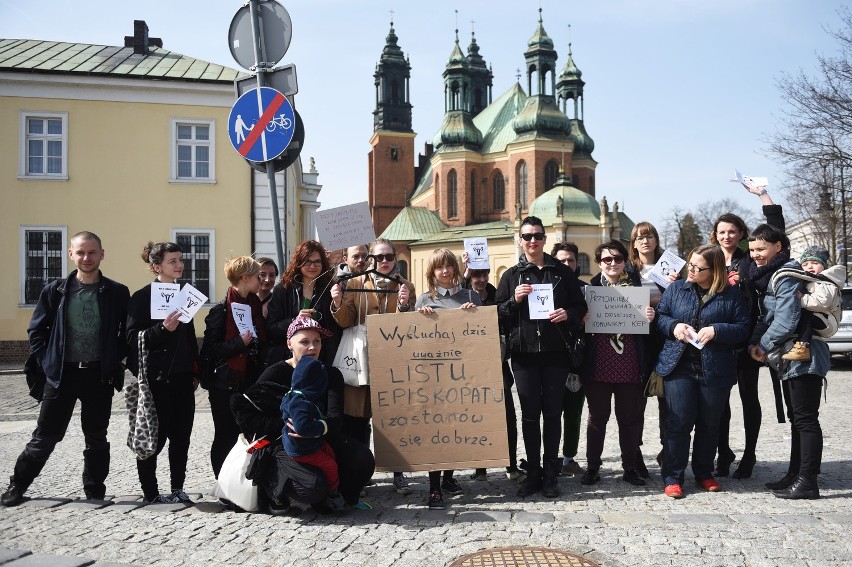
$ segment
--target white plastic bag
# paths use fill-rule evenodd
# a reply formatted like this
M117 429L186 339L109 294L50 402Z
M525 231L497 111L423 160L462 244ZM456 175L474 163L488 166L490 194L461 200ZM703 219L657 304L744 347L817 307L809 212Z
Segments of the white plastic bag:
M219 473L217 481L212 493L214 497L225 499L248 512L255 512L259 510L258 501L258 487L254 485L252 480L246 478L245 473L251 457L248 451L250 444L241 433L236 443L227 456Z
M367 331L365 323L344 329L333 366L339 369L343 376L345 383L351 386L365 386L369 384L367 349Z

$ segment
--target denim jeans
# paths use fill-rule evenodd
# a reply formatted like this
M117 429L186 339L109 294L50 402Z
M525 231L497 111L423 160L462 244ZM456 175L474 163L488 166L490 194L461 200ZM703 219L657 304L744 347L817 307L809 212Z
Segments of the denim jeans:
M714 466L714 459L719 439L719 430L722 413L730 394L731 386L716 387L707 385L704 381L701 363L696 361L679 364L671 375L665 377L665 393L668 409L668 429L665 444L664 467L663 473L665 484L683 484L685 470L689 459L690 435L694 427L695 435L692 451L692 471L697 481L711 479Z

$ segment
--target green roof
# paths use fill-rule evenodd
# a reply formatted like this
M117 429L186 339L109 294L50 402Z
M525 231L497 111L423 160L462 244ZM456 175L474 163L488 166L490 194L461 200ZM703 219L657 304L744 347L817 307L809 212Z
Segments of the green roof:
M155 46L149 46L147 54L135 54L133 47L119 47L38 40L0 39L0 70L9 71L75 74L152 79L165 79L207 82L232 82L238 76L239 71L220 65L193 58Z
M413 207L407 206L400 211L380 236L394 242L410 242L420 240L447 228L435 212L423 207Z
M433 234L416 242L417 245L426 244L438 244L450 242L456 243L465 238L481 237L494 239L496 238L513 237L516 231L515 225L510 221L495 221L493 222L462 226L447 227L441 231Z

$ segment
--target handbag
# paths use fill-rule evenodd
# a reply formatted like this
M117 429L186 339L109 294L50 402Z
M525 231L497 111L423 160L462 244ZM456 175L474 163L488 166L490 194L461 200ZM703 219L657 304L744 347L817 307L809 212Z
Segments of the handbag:
M246 471L253 455L249 452L251 445L241 433L235 444L226 457L221 468L215 485L212 492L213 496L230 502L247 512L255 512L259 510L258 499L258 488L251 479L246 478Z
M129 430L127 441L128 447L135 453L138 460L144 460L156 454L157 450L159 423L153 396L147 376L147 365L148 353L146 343L146 331L138 333L138 342L139 364L137 380L124 388L125 403L128 410Z
M343 330L339 346L332 365L341 371L345 384L356 387L369 385L367 346L367 331L366 324L357 324ZM365 307L362 300L359 304L358 318L364 311Z
M570 328L567 340L569 364L572 370L577 371L582 370L585 362L586 340L586 334L582 325L578 325Z
M655 371L652 371L645 385L644 392L645 397L654 397L665 398L664 385L664 378Z

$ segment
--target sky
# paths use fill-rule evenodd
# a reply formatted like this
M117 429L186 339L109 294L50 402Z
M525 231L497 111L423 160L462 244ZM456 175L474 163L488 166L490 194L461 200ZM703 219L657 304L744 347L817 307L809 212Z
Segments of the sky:
M362 0L283 1L293 21L292 43L280 64L296 64L299 89L295 105L304 121L306 133L302 161L314 156L323 188L319 197L324 209L367 200L367 161L375 103L374 70L383 49L392 16L400 46L410 59L415 149L419 153L440 127L444 110L442 73L454 45L456 27L465 53L473 28L481 54L494 71L494 100L516 82L516 70L524 67L523 53L542 13L544 28L554 42L560 70L567 58L569 40L584 81L585 127L595 143L597 197L618 203L634 222L649 220L662 230L674 207L687 211L704 202L731 197L750 209L758 209L758 200L730 181L736 168L748 175L769 177L769 192L783 205L784 170L766 154L767 143L785 109L776 82L785 73L815 73L818 54L834 55L838 47L825 30L839 23L836 11L843 3L833 0L715 0L706 3L689 0L598 0L594 2L568 2L564 0L484 0L413 2ZM42 0L37 4L0 0L0 37L51 40L122 46L124 35L132 35L134 18L146 20L152 37L161 37L166 49L239 69L228 48L228 27L243 2L231 0L148 0L141 2Z

